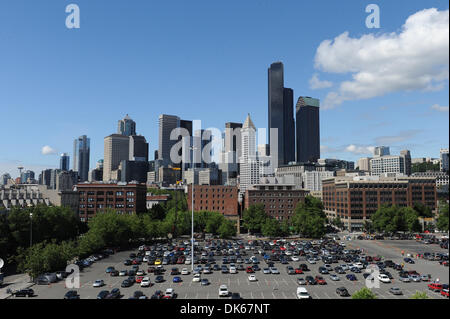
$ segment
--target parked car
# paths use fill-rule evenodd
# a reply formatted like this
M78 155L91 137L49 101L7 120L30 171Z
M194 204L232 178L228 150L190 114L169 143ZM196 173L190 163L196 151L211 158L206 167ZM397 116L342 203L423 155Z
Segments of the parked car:
M389 292L393 294L394 295L402 295L403 293L401 289L397 287L391 287L389 290Z
M73 290L71 290L65 293L67 294L64 295L64 299L80 299L80 296L77 291Z
M100 287L104 286L105 284L103 280L95 280L93 284L93 287L97 288Z
M219 297L227 297L229 296L229 292L227 286L225 285L221 285L219 288Z
M8 293L14 296L15 297L33 297L34 295L34 290L30 288L24 288L26 289L21 289L13 292L11 289L7 289L7 293Z
M307 283L305 279L300 277L301 278L297 278L297 281L298 285L306 285Z
M99 292L97 296L97 299L106 299L107 295L108 297L109 291L105 290L103 290Z
M439 292L443 289L443 285L439 283L431 283L427 285L429 290L436 291L434 292Z
M112 289L110 293L107 295L105 299L119 299L121 296L120 290L117 288L113 288L115 289Z
M297 287L297 289L296 293L297 299L311 299L311 297L308 292L306 288L302 287Z
M349 292L348 291L345 287L340 287L336 289L336 293L340 296L342 297L346 297L350 296Z

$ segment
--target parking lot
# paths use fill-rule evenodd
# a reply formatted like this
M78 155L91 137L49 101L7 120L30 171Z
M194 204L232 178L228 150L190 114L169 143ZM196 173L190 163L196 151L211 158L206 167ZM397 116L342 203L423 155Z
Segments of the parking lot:
M302 277L320 275L318 269L324 263L318 260L316 264L311 264L306 261L304 256L299 256L300 260L295 262L291 261L287 264L274 263L281 274L263 274L262 269L267 266L261 255L255 254L260 261L259 266L262 270L254 272L257 282L249 282L248 275L245 271L239 271L235 274L223 274L219 271L214 271L210 274L201 274L201 278L207 278L211 284L203 286L198 282L192 282L193 275L178 275L183 281L179 283L173 283L170 273L171 268L176 267L181 271L183 267L191 270L191 265L165 265L164 282L154 283L155 274L148 274L152 283L151 287L142 287L137 283L127 288L122 288L121 283L126 277L119 276L112 277L104 271L111 266L118 270L129 270L132 266L124 266L124 260L129 258L130 253L136 253L138 249L131 251L122 251L96 262L83 270L80 274L80 286L77 290L81 299L95 299L101 290L110 290L114 288L119 288L123 299L131 297L135 291L141 290L149 299L157 289L164 292L166 288L173 287L178 299L218 299L219 285L226 284L230 292L238 292L243 299L296 299L297 278ZM402 263L403 259L400 250L413 254L427 251L448 252L435 245L431 247L412 241L379 241L353 240L345 242L348 249L363 249L366 254L372 256L378 255L397 263ZM380 288L373 289L380 299L400 299L409 298L418 291L427 293L430 298L447 299L440 294L432 292L427 289L427 282L401 282L396 270L388 269L394 278L391 283L380 283ZM362 273L356 273L357 281L350 281L346 279L345 274L339 275L340 281L331 281L328 274L321 275L326 280L327 285L304 285L313 299L342 299L336 293L336 288L345 286L351 295L365 286L365 280ZM438 277L441 283L448 283L449 279L448 267L444 267L437 262L420 259L415 259L415 264L405 264L405 270L415 270L421 274L430 274L433 282ZM68 290L63 281L49 285L38 285L32 286L37 298L48 299L61 299ZM310 270L301 274L287 274L286 266L298 267L301 262L307 264ZM402 289L403 295L395 296L388 291L393 286ZM102 278L106 284L101 288L92 287L94 281ZM215 256L216 263L222 265L222 256ZM147 271L147 263L141 263L140 269ZM333 268L345 262L339 261L339 263L332 264ZM247 257L253 256L254 252L249 251Z

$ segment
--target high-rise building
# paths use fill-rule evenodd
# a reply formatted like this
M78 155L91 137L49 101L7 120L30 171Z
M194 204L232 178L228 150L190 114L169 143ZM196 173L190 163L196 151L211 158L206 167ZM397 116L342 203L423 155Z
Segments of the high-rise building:
M1 174L0 181L0 185L6 185L8 184L8 180L12 179L11 178L10 174L6 173L2 175Z
M118 121L118 129L117 134L129 136L136 135L136 124L127 114L123 119Z
M296 107L296 154L296 162L316 162L320 157L320 124L319 113L320 101L321 100L309 97L299 97Z
M370 172L370 160L373 158L367 157L363 158L360 158L357 163L358 169L364 171Z
M70 167L70 157L68 153L62 153L60 157L60 169L63 171L69 171Z
M21 171L21 175L20 179L22 184L28 183L33 181L35 178L35 174L32 170Z
M43 185L50 186L51 182L51 174L52 170L50 169L46 169L41 172L40 177L39 184Z
M295 154L294 150L296 141L292 142L295 137L293 111L293 90L284 87L284 67L282 62L274 62L268 70L268 118L269 140L271 145L276 142L271 140L271 129L277 129L278 133L277 148L274 144L270 146L271 155L277 154L279 166L287 164L292 161L295 161Z
M182 120L177 116L163 114L159 116L159 145L157 154L159 159L163 160L163 166L175 166L180 167L183 163L175 163L171 157L171 151L173 146L178 142L182 141L182 137L178 134L177 139L172 140L170 137L173 130L180 129L179 132L183 132L183 136L192 136L192 121ZM178 154L181 160L182 154L182 148Z
M385 146L376 146L374 150L374 155L375 157L386 156L390 155L390 148Z
M445 149L440 149L440 170L448 172L449 170L449 149L447 148Z
M104 152L103 175L103 181L107 182L113 179L116 175L111 173L118 169L121 161L129 159L129 149L130 139L128 136L117 134L113 134L104 138Z
M77 172L79 177L79 182L84 182L88 180L89 165L90 155L90 139L85 135L84 135L74 140L73 163L73 171Z
M400 152L400 156L403 156L405 165L405 171L404 173L408 176L410 176L412 173L412 166L411 161L412 163L410 151L408 150L403 150Z
M379 176L387 173L402 174L406 174L405 157L403 156L385 155L387 156L376 156L370 160L371 175L375 176Z
M129 142L129 160L132 161L143 161L148 162L148 149L149 145L146 140L144 136L138 135L140 136L134 135L133 135L129 137L130 141Z

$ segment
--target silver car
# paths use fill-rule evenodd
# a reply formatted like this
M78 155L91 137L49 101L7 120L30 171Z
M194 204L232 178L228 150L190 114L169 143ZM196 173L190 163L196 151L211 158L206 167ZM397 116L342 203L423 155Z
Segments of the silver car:
M102 280L97 280L93 283L93 287L100 287L104 286L104 281Z

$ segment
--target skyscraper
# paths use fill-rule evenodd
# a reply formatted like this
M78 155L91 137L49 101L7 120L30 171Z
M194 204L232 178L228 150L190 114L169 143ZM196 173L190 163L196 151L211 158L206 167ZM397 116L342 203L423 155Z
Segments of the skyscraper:
M132 161L143 161L148 162L148 149L149 145L146 141L145 137L140 135L133 135L129 137L130 141L129 142L129 160Z
M78 173L79 178L80 182L84 182L88 180L89 165L90 153L90 139L85 135L84 135L74 140L73 163L73 170Z
M319 99L308 97L299 97L296 107L296 130L297 162L316 162L320 157L320 128L319 111L320 103Z
M403 156L404 158L405 171L403 172L408 176L410 176L412 173L412 164L411 155L409 150L403 150L400 152L400 156Z
M158 159L162 160L164 166L175 166L173 160L170 155L171 150L174 145L179 142L181 143L182 139L179 134L176 140L171 140L170 136L173 130L178 128L187 136L192 136L192 121L184 120L181 119L177 116L163 114L159 116L159 140L158 155ZM178 154L181 160L182 154L182 150L180 150ZM181 167L181 163L176 163L176 167Z
M68 153L62 153L60 157L60 169L63 171L69 171L70 167L70 158Z
M385 146L376 146L374 150L374 156L379 157L383 156L387 156L390 155L390 148Z
M274 62L268 70L268 118L269 140L270 142L270 129L278 129L278 147L275 149L275 145L271 145L270 148L271 152L278 152L278 165L283 165L287 164L291 161L295 161L295 154L294 150L296 141L292 142L295 137L293 111L293 90L284 87L284 68L282 62Z
M136 135L136 124L127 114L123 119L118 121L118 134L127 136Z
M446 172L450 171L449 170L449 149L447 148L445 149L440 149L440 170Z
M103 181L107 182L113 179L112 172L118 169L121 161L129 159L129 148L130 139L128 136L117 134L113 134L104 138L104 152L103 175Z

